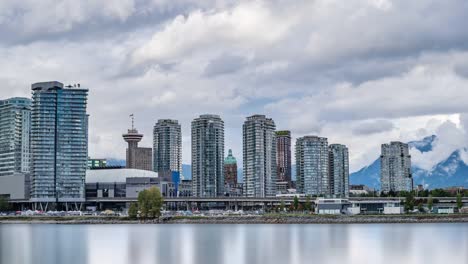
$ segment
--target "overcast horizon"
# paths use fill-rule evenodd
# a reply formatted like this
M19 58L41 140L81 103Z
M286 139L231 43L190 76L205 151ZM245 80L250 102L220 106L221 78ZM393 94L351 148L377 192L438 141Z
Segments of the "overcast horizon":
M230 148L242 167L242 125L246 117L255 114L263 114L275 121L278 130L291 130L294 144L297 137L308 135L327 136L329 143L340 143L349 146L351 173L369 164L379 156L381 144L396 141L410 142L435 134L439 137L432 152L411 151L412 162L421 168L428 169L446 158L457 149L462 149L463 162L468 163L468 92L468 32L465 28L468 2L461 0L438 1L434 0L351 0L347 1L319 0L311 1L153 0L19 1L0 1L0 100L17 96L30 97L32 82L59 81L66 85L77 83L89 90L89 153L91 157L124 159L126 146L122 136L131 125L130 114L135 114L135 126L144 136L141 146L152 147L152 128L158 119L178 119L182 126L183 142L183 164L191 164L190 122L200 114L219 114L225 122L225 153Z

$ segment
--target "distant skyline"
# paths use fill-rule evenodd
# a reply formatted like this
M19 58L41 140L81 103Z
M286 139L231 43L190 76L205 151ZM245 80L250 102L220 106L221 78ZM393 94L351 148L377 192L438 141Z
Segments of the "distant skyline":
M412 164L427 169L448 157L456 149L468 148L468 33L464 27L468 8L466 1L413 0L285 1L180 0L166 1L137 0L103 1L0 1L0 100L16 96L31 97L31 83L56 80L68 84L78 83L89 89L89 153L91 157L125 159L126 144L120 136L132 126L128 115L135 114L135 127L145 135L140 145L152 148L152 130L158 119L177 119L182 127L182 162L190 165L191 155L191 120L202 114L218 114L225 122L225 149L231 149L242 168L242 123L248 115L263 114L273 119L278 130L291 130L293 147L297 138L306 135L327 136L329 144L338 143L349 146L351 172L371 163L380 152L380 144L392 141L410 142L436 133L438 140L432 152L423 153L412 149ZM468 154L465 150L461 158L468 164Z

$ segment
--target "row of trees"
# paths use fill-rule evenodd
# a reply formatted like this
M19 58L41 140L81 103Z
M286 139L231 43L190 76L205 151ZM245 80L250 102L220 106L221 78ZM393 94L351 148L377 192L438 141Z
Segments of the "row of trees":
M303 211L313 212L313 208L310 195L306 199L305 203L300 203L298 197L294 197L293 203L289 206L288 211L291 212L305 212ZM282 212L284 212L286 208L286 206L283 200L282 200L279 207L278 206L277 211Z
M468 191L463 191L462 189L459 193L450 192L446 190L442 189L432 189L434 190L430 190L416 191L414 190L410 192L405 191L397 192L391 191L387 193L382 193L381 192L380 197L405 197L410 193L415 196L420 197L455 197L459 195L466 196L468 196ZM376 196L376 194L368 194L365 196Z
M138 196L138 203L132 203L129 208L128 214L131 219L137 219L135 218L146 219L155 219L159 218L161 214L161 210L164 202L163 198L159 189L155 187L150 187L152 188L141 191Z
M434 203L439 201L434 199L432 195L429 195L428 200L424 199L424 200L420 199L416 200L414 196L413 192L407 192L405 196L404 195L405 199L404 209L406 212L413 211L416 206L420 212L424 211L423 205L426 203L429 210L430 211L432 211ZM463 199L462 201L463 196L459 193L456 197L456 201L457 207L459 210L464 207L463 206Z

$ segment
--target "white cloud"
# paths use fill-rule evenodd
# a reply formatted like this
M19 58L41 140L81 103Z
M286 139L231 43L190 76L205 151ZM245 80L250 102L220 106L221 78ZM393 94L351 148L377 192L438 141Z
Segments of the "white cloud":
M356 86L350 85L342 85L333 90L333 94L326 106L326 117L334 119L338 119L391 118L402 117L407 116L446 113L456 113L464 110L468 97L468 93L465 88L468 83L466 79L460 77L455 73L450 65L430 65L417 65L409 71L399 76L394 76L365 82Z
M158 63L164 63L176 61L195 52L200 52L208 49L237 49L246 50L258 48L266 48L281 39L291 25L288 17L284 17L279 21L275 15L266 3L262 1L254 1L239 4L230 9L223 11L205 11L197 10L185 16L181 15L177 16L174 20L167 24L162 31L155 33L150 41L138 49L133 53L131 62L136 65L150 61Z

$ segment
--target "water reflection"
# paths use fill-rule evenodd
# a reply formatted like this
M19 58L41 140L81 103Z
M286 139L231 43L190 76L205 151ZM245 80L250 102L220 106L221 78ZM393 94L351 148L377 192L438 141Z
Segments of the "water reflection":
M308 263L425 263L468 263L468 224L414 224L412 225L159 225L0 225L0 264L79 264L100 264L104 263L123 264L172 263L195 264L223 263L230 264L271 263L289 263L293 264Z

